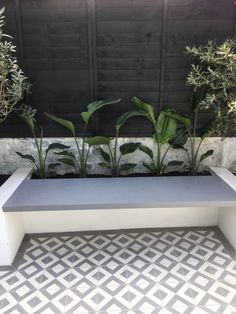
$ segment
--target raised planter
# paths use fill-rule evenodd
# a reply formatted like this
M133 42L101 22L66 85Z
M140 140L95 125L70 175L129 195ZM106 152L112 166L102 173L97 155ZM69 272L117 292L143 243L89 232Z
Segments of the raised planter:
M31 176L32 169L28 168L20 168L14 172L14 173L4 184L0 186L0 266L11 265L13 260L20 245L24 236L25 232L23 220L21 213L3 213L3 206L9 198L21 184L25 180Z
M2 235L0 239L0 265L10 265L25 233L66 232L73 231L104 230L134 228L171 227L214 226L219 226L236 250L236 232L236 182L232 179L233 175L226 169L213 168L214 175L210 176L187 177L111 178L83 179L62 179L28 180L31 169L19 169L2 187L5 196L1 198L1 210L0 223Z

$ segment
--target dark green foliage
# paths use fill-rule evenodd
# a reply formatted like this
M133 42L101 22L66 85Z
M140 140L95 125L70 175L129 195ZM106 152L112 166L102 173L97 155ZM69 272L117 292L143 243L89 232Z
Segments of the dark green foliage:
M144 102L140 99L136 97L132 97L132 102L134 106L134 110L123 114L118 121L126 120L132 117L138 116L142 116L148 120L152 124L154 132L153 137L155 143L157 148L156 155L148 146L141 144L137 147L150 158L150 162L143 162L144 167L153 174L159 175L165 172L166 168L173 166L178 166L182 164L182 162L171 163L165 164L165 159L168 152L171 147L170 143L175 141L175 140L178 133L178 140L179 142L181 137L183 144L183 136L180 136L177 131L177 123L176 119L169 116L170 114L174 114L173 110L169 108L162 110L159 115L156 112L154 106L151 105Z
M80 146L79 141L76 135L76 129L74 125L71 121L60 118L48 113L45 113L46 116L53 121L59 124L65 128L70 132L74 139L77 152L79 157L77 159L76 155L71 152L64 151L59 154L63 157L59 159L59 161L74 168L79 177L87 177L87 165L91 146L96 145L104 145L110 143L110 140L105 137L101 136L90 137L86 137L87 126L92 116L97 110L101 109L106 106L116 104L120 102L120 99L111 99L107 100L94 101L87 106L87 111L81 113L81 116L84 122L82 142Z
M37 121L36 123L35 115L37 111L29 106L24 106L20 107L18 114L21 118L26 124L29 128L31 132L35 142L37 151L37 161L33 156L29 154L23 154L20 152L16 152L18 156L31 162L35 169L35 173L42 179L55 175L55 168L61 164L59 162L53 163L48 163L48 156L51 151L69 149L70 147L60 143L53 143L48 146L44 152L43 147L43 129L37 126ZM38 135L36 134L38 130Z

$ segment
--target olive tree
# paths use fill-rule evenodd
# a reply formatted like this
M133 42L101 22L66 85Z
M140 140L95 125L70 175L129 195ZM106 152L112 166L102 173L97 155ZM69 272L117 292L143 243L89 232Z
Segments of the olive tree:
M200 91L206 91L204 96L199 104L200 109L204 110L208 110L214 114L213 122L209 131L212 134L223 135L230 130L236 129L236 39L229 39L222 43L220 45L213 41L209 41L206 45L187 47L187 53L194 58L195 62L192 64L190 72L187 79L188 84L194 87L195 92Z
M26 79L23 73L18 64L15 56L16 48L12 43L9 35L4 34L3 29L5 22L4 12L5 10L3 7L0 11L0 123L4 121L14 108L24 96L25 92L28 92L29 88L29 84Z

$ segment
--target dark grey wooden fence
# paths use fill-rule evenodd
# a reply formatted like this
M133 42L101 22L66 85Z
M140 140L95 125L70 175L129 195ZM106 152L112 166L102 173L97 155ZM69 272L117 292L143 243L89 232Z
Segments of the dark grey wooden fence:
M154 104L158 110L167 105L172 106L182 113L189 114L191 89L187 87L185 81L191 60L184 55L185 45L202 44L210 39L221 41L236 35L235 8L234 0L1 0L1 6L6 6L6 31L12 35L17 46L19 60L32 85L32 92L25 102L40 110L40 122L44 127L47 136L65 136L69 135L65 130L46 120L42 113L47 111L74 121L81 125L79 114L91 100L112 97L122 97L121 104L100 112L93 121L90 132L108 135L113 134L114 124L117 117L131 107L130 99L134 94ZM17 137L29 135L27 130L19 119L12 115L0 127L0 137ZM150 134L150 126L141 119L132 119L124 129L123 135L144 136ZM208 122L209 114L201 117L201 129Z

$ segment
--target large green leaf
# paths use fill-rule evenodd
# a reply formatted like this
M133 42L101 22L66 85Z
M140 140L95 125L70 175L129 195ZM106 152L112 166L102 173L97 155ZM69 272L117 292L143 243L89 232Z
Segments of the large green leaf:
M100 146L99 150L102 157L107 163L110 163L111 158L109 153L105 152Z
M141 144L140 143L139 150L140 150L146 154L152 159L154 158L153 152L148 146Z
M53 143L51 144L50 144L46 150L46 152L49 152L50 150L59 149L68 149L71 147L60 143Z
M23 154L19 152L16 152L16 154L20 157L24 159L26 159L31 162L35 164L35 162L36 162L34 157L31 155L27 154Z
M119 172L126 172L131 170L135 168L137 164L133 163L126 163L121 165L119 170L121 171Z
M76 168L76 166L75 161L69 158L61 158L59 159L58 160L58 161L65 164L73 167Z
M184 147L183 146L186 142L188 138L188 134L186 130L187 129L181 129L177 131L176 136L169 141L170 145L174 148L178 148L177 149Z
M208 150L207 152L201 155L199 162L199 164L205 159L212 155L214 152L213 150Z
M89 146L96 145L109 145L110 143L110 138L102 136L94 136L96 137L85 138L85 144L86 142Z
M141 143L127 143L120 146L120 151L121 155L124 155L129 154L134 152L139 148L140 144Z
M179 166L183 164L183 161L173 160L167 163L169 164L166 166Z
M174 113L166 113L168 116L174 119L175 119L183 124L184 124L184 126L188 128L191 127L191 120L178 114Z
M122 126L126 123L126 121L132 117L137 116L147 116L146 112L142 110L132 110L134 111L127 112L123 114L117 119L115 129L116 127L116 131L119 131Z
M155 129L156 133L156 138L159 144L165 144L167 143L173 138L176 136L177 125L177 121L174 119L168 116L165 111L162 111L159 115L157 121Z
M57 117L54 115L47 113L44 114L48 117L48 118L61 125L68 129L68 130L72 132L73 135L75 135L75 127L73 123L71 121Z
M71 158L76 159L75 155L73 155L75 154L69 151L62 151L60 152L54 152L55 155L64 156Z
M132 102L138 110L144 111L149 120L154 124L156 123L156 115L154 106L151 105L144 102L138 98L137 97L133 97L132 100Z
M206 97L208 92L208 87L205 85L203 85L195 90L192 95L192 109L195 114L198 111Z
M34 131L35 127L34 120L31 118L27 118L21 114L19 114L20 117L30 129L32 131Z
M119 99L111 99L95 101L91 103L87 106L87 111L81 113L82 118L85 123L88 123L89 120L94 113L95 112L103 107L108 105L115 104L121 101L120 97Z

